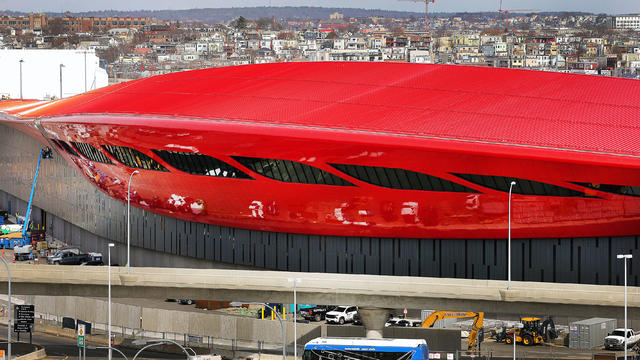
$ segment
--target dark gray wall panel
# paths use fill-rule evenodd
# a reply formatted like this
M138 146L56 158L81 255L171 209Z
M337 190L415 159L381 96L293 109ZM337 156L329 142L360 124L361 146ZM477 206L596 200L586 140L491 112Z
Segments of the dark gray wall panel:
M379 252L378 254L379 246L379 238L363 238L363 250L364 256L363 260L364 272L366 274L379 274Z
M393 275L393 263L395 260L394 248L395 240L388 238L378 238L378 253L380 257L380 264L379 275Z
M313 272L324 272L324 257L321 255L325 253L324 244L324 238L316 235L312 235L308 237L308 245L309 267L308 271Z

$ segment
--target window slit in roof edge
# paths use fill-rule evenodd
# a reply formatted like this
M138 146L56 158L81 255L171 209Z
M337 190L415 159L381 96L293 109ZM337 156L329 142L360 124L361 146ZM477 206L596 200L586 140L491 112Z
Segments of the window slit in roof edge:
M513 186L512 193L521 195L540 196L575 197L585 197L594 198L583 192L555 185L531 180L500 176L469 174L453 173L451 174L471 183L494 190L508 193L510 188L511 180L517 183Z
M603 184L595 183L573 182L569 182L569 183L601 192L618 195L636 197L640 197L640 186L621 185Z
M152 152L169 165L183 172L194 175L205 176L253 180L253 178L244 172L233 166L219 159L203 154L198 153L182 152L163 150L152 150Z
M478 193L480 192L449 180L426 174L404 169L379 167L375 166L354 165L340 164L329 164L329 165L346 174L363 182L382 187L401 190L433 191L444 192ZM415 181L409 181L412 177Z
M74 142L70 143L86 158L92 161L97 162L108 164L113 164L113 162L102 152L97 148L90 144L86 143Z
M280 159L271 159L259 158L236 156L232 156L233 159L249 169L265 177L278 181L290 183L299 183L319 185L344 186L356 186L338 176L319 168L304 163Z
M129 167L147 170L160 171L169 172L166 168L155 160L142 152L133 148L111 145L102 145L103 149L113 156L117 160L121 163Z

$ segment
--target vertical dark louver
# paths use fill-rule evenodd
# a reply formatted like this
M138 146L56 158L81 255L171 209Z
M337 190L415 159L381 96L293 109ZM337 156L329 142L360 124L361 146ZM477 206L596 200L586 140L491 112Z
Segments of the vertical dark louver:
M163 171L168 171L166 168L150 157L139 151L133 148L110 145L102 145L103 148L116 159L123 164L132 168L136 168L148 170Z
M405 190L433 191L454 192L477 193L477 191L451 181L430 175L413 171L395 168L391 168L372 166L337 164L329 164L332 166L350 176L364 182L378 186L394 189Z
M512 191L515 194L525 195L546 196L571 197L588 197L582 192L550 184L524 179L509 177L488 175L466 174L461 174L455 173L454 175L472 183L495 190L505 192L509 192L510 185L511 181L515 181Z
M86 143L72 142L73 146L86 158L95 162L105 163L108 164L112 164L111 160L103 153L98 149L91 145Z
M244 179L252 179L250 176L236 168L220 160L207 155L197 153L181 152L161 150L152 150L157 156L170 165L181 171L195 175Z
M233 158L244 166L257 173L268 178L279 181L293 183L345 186L354 186L354 185L335 175L318 168L302 163L287 160L244 157L234 156Z

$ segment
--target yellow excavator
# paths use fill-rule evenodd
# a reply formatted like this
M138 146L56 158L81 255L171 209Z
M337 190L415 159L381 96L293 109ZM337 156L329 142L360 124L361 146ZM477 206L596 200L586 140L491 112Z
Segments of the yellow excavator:
M484 316L484 312L446 311L434 311L423 321L421 326L424 328L430 328L437 322L441 320L453 318L475 318L468 338L468 351L473 352L477 351L480 343L483 341L484 333L483 324Z

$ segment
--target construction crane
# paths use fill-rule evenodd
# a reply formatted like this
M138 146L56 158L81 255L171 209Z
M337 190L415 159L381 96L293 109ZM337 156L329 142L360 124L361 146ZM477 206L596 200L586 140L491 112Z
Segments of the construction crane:
M500 0L500 4L499 13L505 13L505 32L508 32L508 20L509 12L530 12L539 11L535 9L502 9L502 0Z
M430 2L434 4L435 0L398 0L401 1L421 2L424 2L425 4L426 9L425 14L426 27L425 27L427 34L429 31L429 4Z

